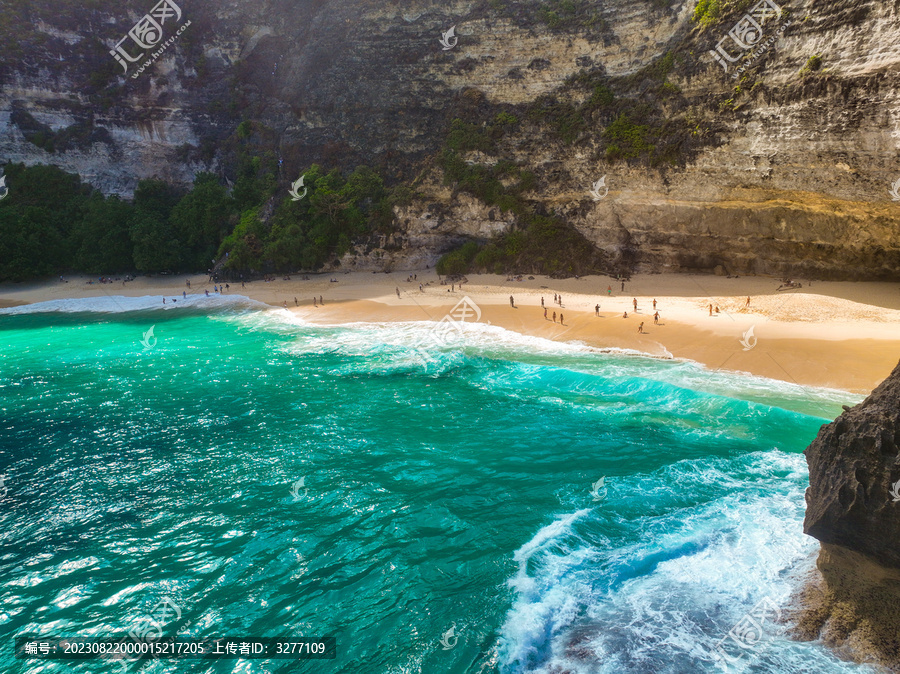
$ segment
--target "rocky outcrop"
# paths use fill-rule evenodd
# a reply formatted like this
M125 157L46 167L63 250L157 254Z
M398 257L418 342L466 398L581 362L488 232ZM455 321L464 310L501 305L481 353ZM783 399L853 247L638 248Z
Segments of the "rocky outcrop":
M805 639L821 638L845 657L861 662L875 662L900 672L900 368L899 364L892 374L864 401L821 429L817 437L805 452L809 466L810 484L806 494L807 508L804 530L822 543L817 563L818 573L803 592L796 636Z

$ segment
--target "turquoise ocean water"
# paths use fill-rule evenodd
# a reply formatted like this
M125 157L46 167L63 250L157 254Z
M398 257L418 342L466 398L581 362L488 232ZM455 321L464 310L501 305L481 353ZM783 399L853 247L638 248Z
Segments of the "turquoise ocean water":
M164 631L182 636L335 636L338 656L333 661L166 661L130 663L128 672L683 673L724 671L712 653L717 643L760 601L784 602L814 563L815 543L801 534L807 470L801 453L819 428L859 397L704 369L696 365L525 337L486 325L467 326L459 348L440 348L427 340L431 323L314 327L284 312L231 296L160 308L155 298L55 302L0 312L0 517L0 672L120 672L119 663L97 660L79 663L14 659L14 635L123 636L165 598L177 605L183 617ZM771 626L762 645L746 650L729 671L784 673L869 671L840 661L819 645L791 642Z

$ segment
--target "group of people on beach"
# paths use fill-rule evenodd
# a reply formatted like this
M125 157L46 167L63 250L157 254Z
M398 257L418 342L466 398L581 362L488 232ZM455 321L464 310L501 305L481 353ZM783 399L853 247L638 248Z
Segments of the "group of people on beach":
M545 304L545 300L543 296L541 298L541 306L543 310L545 320L551 318L555 324L557 315L556 311L552 311L552 316L548 316L548 310ZM554 294L554 302L558 304L562 308L562 299L561 295ZM560 311L559 318L560 325L564 325L564 314Z

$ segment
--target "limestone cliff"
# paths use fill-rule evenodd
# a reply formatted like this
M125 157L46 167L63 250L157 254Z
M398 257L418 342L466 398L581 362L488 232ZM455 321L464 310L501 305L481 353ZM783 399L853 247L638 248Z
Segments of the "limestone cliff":
M499 112L511 112L519 121L492 149L466 157L476 165L511 160L533 172L538 181L526 196L538 210L562 217L620 265L638 269L772 273L823 278L900 278L900 205L888 191L900 177L899 6L870 0L802 0L759 15L762 35L743 33L748 50L737 53L732 39L722 49L736 60L726 73L710 53L757 2L725 1L722 16L693 21L694 1L634 0L478 0L374 2L367 0L237 0L179 3L189 27L135 80L108 53L156 2L39 0L11 6L0 21L0 160L58 164L109 192L128 195L143 176L186 182L199 170L214 170L231 179L239 122L253 119L257 149L283 159L279 180L286 186L313 162L348 168L360 163L377 166L388 180L413 184L419 197L396 212L397 232L363 243L342 264L355 267L423 266L469 237L481 240L518 226L513 216L447 186L436 159L453 117L486 124ZM588 192L602 175L610 191L596 202ZM453 26L457 42L445 50L439 40Z
M863 402L821 429L816 439L805 452L810 470L810 486L806 493L807 509L804 531L822 542L818 561L818 574L804 592L797 635L806 639L821 638L845 657L861 662L876 662L900 672L900 368L899 364L892 374Z

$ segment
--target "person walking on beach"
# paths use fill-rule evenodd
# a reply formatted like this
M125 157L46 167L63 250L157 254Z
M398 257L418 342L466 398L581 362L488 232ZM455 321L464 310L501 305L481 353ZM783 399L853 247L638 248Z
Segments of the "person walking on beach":
M552 314L552 319L555 324L556 321L556 314L555 310Z
M299 306L299 303L297 297L295 296L294 298L295 306Z
M548 311L546 307L544 307L544 317L546 321L547 317Z
M659 312L657 311L654 315L654 324L658 325L659 316Z
M712 316L713 306L712 304L709 304L709 316Z
M400 294L399 287L396 287L396 293L398 298L400 298Z
M562 298L560 294L558 297L558 302L560 307L564 306L563 305Z
M564 317L561 311L560 316L560 324L563 325L564 323Z
M313 300L314 307L318 307L317 300L315 296L314 295Z
M322 296L320 294L319 299L319 304L322 306L324 306L324 301Z
M644 322L641 322L639 326L638 327L638 332L639 334L643 334L643 328Z
M750 306L751 300L750 296L748 296L746 301L745 308L749 308Z
M557 303L557 295L555 292L554 295L553 299L554 303Z
M608 290L607 288L608 294L608 296L611 296L611 285L608 285Z
M186 293L187 292L183 291L183 299L186 299Z
M623 318L627 319L628 315L626 310L623 314Z
M164 297L163 297L163 303L165 306L166 302L166 298Z
M625 287L625 283L626 282L622 281L621 286L621 291L624 292Z
M633 298L633 304L634 310L636 313L637 309L637 305L638 306L636 298Z
M599 316L599 310L600 306L601 305L597 304L595 306L595 316Z
M543 308L545 307L545 303L543 295L541 298L541 307Z
M287 305L286 301L287 300L283 301L283 306L286 310L287 309Z
M653 309L656 310L657 306L657 302L655 298L653 300Z
M209 294L208 289L205 289L206 298L207 297L209 297Z
M510 306L513 308L515 308L514 299L512 295L511 295L509 299L510 299Z

